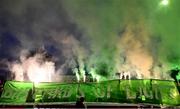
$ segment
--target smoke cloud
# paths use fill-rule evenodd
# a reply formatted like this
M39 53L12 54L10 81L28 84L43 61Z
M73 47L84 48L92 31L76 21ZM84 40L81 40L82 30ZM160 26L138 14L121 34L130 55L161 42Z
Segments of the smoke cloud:
M113 79L116 73L127 73L138 78L146 78L169 79L168 72L171 69L175 66L179 66L180 59L180 55L179 51L180 47L178 43L174 43L179 39L180 31L179 22L178 5L179 1L175 0L171 2L169 7L165 9L159 6L159 0L154 0L153 2L150 0L106 0L101 1L97 0L78 0L74 1L70 0L33 0L29 1L21 0L0 0L0 7L0 58L2 60L7 59L11 66L9 70L15 74L15 79L23 81L24 78L32 80L31 75L38 74L37 71L41 69L42 75L48 75L49 73L59 78L61 74L76 75L77 78L85 80L86 76L89 75L99 80L100 78ZM32 51L39 49L39 48L43 48L47 53L52 55L53 61L42 60L43 54L37 52L32 56L26 56ZM27 54L21 53L27 50ZM34 71L29 71L30 69L34 69ZM177 24L176 28L173 24ZM43 77L41 81L45 81Z
M51 82L53 79L53 81L60 80L60 77L57 77L55 69L55 64L45 52L46 51L39 51L35 54L32 54L34 55L28 57L29 52L24 50L21 52L20 61L20 62L11 63L10 67L11 71L14 75L15 76L14 79L18 81L24 81L41 82Z

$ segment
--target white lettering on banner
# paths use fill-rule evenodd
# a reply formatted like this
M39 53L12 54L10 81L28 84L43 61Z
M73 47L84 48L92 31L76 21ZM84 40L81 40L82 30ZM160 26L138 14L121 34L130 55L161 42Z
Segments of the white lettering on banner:
M98 97L96 98L101 98L105 97L105 91L106 91L104 87L100 87L96 86L94 92L94 94ZM101 88L102 88L102 89L101 90Z
M107 92L107 98L110 98L111 96L111 92L112 90L110 85L108 85Z
M147 87L139 87L139 93L138 98L140 98L144 95L146 98L153 99L152 91L150 89L148 94L147 91L148 90ZM136 96L137 96L137 95L136 94Z
M126 86L125 90L126 88L126 93L127 99L135 99L136 97L136 93L133 93L135 92L130 90L130 86Z
M169 98L173 98L172 99L176 97L177 96L175 96L171 93L170 89L175 89L176 91L175 87L171 86L166 86L154 84L152 86L152 90L149 89L149 91L147 87L139 87L139 89L137 93L134 93L134 91L131 91L129 86L126 86L125 91L126 91L127 99L135 99L136 97L141 98L142 94L143 95L147 98L152 99L162 99L159 97L163 95L161 94L167 94L165 95ZM168 93L163 93L163 89L164 90L169 90ZM174 91L175 93L177 92L175 91ZM136 94L139 93L138 95ZM162 90L160 90L161 88Z
M147 90L149 89L146 87L139 87L137 91L138 92L131 91L129 85L128 87L127 85L126 90L127 99L133 99L137 98L135 97L140 98L144 95L146 98L153 99L153 95L152 90ZM155 94L155 98L158 99L158 96L157 89L154 90ZM149 93L147 92L149 91Z
M57 98L62 98L62 93L64 90L64 88L62 87L57 87L57 88L52 90L52 95L51 93L52 99Z
M156 97L153 99L159 99L159 98L158 94L159 96L158 91L158 85L157 84L153 84L152 87L154 93L154 97Z
M72 94L72 92L71 87L67 87L67 88L62 95L62 98L67 98L71 96Z
M153 99L153 94L152 90L148 89L150 88L145 87L141 88L144 90L142 90L145 97L151 99Z
M15 94L13 90L7 90L9 89L5 90L4 89L3 93L1 97L4 98L10 98L11 97L15 95L13 94Z
M43 94L46 94L48 95L48 99L53 99L58 95L55 94L55 90L54 89L50 89Z
M4 91L1 97L4 98L17 99L19 99L23 97L23 98L26 98L28 90L29 89L21 89L21 91L15 90L10 89L9 91L9 88L8 88L5 90ZM23 96L23 95L24 95L25 96Z
M146 98L153 99L161 99L161 95L168 97L169 99L173 98L172 99L176 97L176 92L177 90L175 86L169 85L152 84L152 89L148 87L144 86L139 86L139 88L131 90L132 87L131 87L128 85L125 86L126 98L127 99L132 99L141 98L143 94ZM35 94L38 95L42 95L42 98L47 99L53 99L57 98L61 99L64 98L68 98L72 96L72 94L77 94L77 96L85 96L84 94L90 91L86 90L79 90L78 93L78 95L76 91L75 92L72 86L64 86L60 87L42 88L36 88L35 90ZM28 94L29 88L27 89L14 89L10 87L6 87L4 90L2 96L1 94L1 98L5 98L14 100L21 99L25 99ZM108 97L106 98L111 98L111 93L113 90L110 84L108 86L98 85L97 84L94 88L93 86L92 93L98 98L103 98ZM166 90L165 93L164 92L163 94L164 90ZM43 98L46 97L48 98ZM171 89L173 90L170 90Z
M71 96L72 95L72 91L71 88L73 87L69 86L64 88L62 87L58 87L55 89L46 89L42 95L42 96L46 96L47 94L48 98L49 99L60 98L58 99L63 98L67 98Z

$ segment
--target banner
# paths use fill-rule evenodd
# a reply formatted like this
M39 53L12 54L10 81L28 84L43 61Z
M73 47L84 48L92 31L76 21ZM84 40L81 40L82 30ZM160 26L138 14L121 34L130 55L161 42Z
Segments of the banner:
M25 103L28 96L28 92L32 89L33 84L32 83L24 82L8 81L7 81L4 86L2 94L0 100L0 102L11 103Z
M35 85L35 102L71 102L76 101L77 86L79 85L75 84L68 84L52 83L42 83Z
M158 81L154 80L152 84L155 95L156 96L160 95L159 96L159 99L157 96L156 98L161 100L162 104L169 104L174 105L179 104L180 106L180 96L177 88L174 82L170 81L165 81L161 80L163 81Z
M97 83L73 83L69 84L55 83L42 83L36 84L20 82L12 82L10 81L6 82L4 88L3 93L1 97L1 102L12 103L24 103L29 101L32 102L40 103L47 102L75 102L78 98L82 96L84 97L86 102L103 102L124 103L134 103L132 104L141 103L155 104L170 105L174 106L180 104L180 96L177 88L174 82L173 81L153 80L111 80L109 81L105 81ZM34 100L32 100L28 98L32 98Z

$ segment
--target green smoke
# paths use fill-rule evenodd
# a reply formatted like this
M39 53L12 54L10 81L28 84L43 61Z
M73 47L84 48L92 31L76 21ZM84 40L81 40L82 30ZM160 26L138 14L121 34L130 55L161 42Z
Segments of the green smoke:
M116 2L110 0L102 2L93 0L92 1L82 0L78 0L76 1L65 1L68 8L67 9L71 16L77 23L82 30L84 30L85 35L91 38L91 48L92 54L89 58L89 67L93 65L96 66L96 71L100 73L102 75L106 75L106 76L112 72L115 65L114 55L116 50L116 47L114 43L116 37L120 27L120 23L117 22L121 21L120 12L118 11L119 7L116 3Z
M117 60L121 60L116 57L118 52L123 50L128 48L122 48L122 50L117 47L119 37L121 37L127 25L141 25L141 27L144 27L144 30L134 29L133 34L133 39L140 41L142 46L145 51L149 53L152 57L154 62L152 63L160 62L167 65L170 67L173 65L179 65L180 61L180 43L178 42L180 39L180 13L179 15L180 8L178 5L180 2L179 0L170 0L169 6L164 7L160 5L161 0L100 0L64 0L63 3L64 7L71 18L73 22L75 22L83 33L84 37L90 37L90 46L91 53L88 57L88 67L94 67L98 74L107 76L113 74L111 73L116 72L115 66ZM148 31L148 34L144 35L140 35L138 34L143 31ZM137 23L142 21L144 23Z
M179 20L180 16L179 11L180 9L178 5L180 4L180 1L178 0L170 0L170 2L169 6L165 7L159 7L158 12L156 12L153 14L153 18L152 20L153 24L152 31L156 34L160 36L162 41L161 45L159 47L159 52L158 57L165 63L169 64L170 66L170 67L175 65L179 65L180 63L180 45L178 41L180 40L180 22Z

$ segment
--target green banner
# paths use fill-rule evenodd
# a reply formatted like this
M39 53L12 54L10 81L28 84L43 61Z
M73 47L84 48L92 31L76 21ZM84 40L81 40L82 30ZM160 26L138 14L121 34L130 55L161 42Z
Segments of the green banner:
M68 84L54 83L42 83L36 84L20 82L12 82L10 81L6 82L4 88L3 93L1 97L1 102L12 103L17 103L34 102L38 103L49 102L75 102L80 96L84 96L86 102L104 102L125 103L148 103L153 104L172 105L172 106L176 105L180 105L180 96L177 88L174 82L173 81L151 80L111 80L109 81L105 81L97 83L74 83ZM33 99L34 97L34 100L30 100Z
M78 88L77 96L84 96L86 101L89 102L105 102L107 97L107 86L106 82L101 82L103 83L85 83L79 84L79 90Z
M180 104L180 96L177 88L174 82L168 81L153 81L152 85L153 87L154 92L155 90L155 95L158 96L159 94L159 98L157 97L159 99L160 99L163 104L169 104L173 105Z
M68 84L52 83L42 83L35 85L35 102L71 102L76 101L77 86L79 85L75 84Z
M11 103L25 103L28 96L28 92L32 89L33 84L32 83L24 82L8 81L7 81L4 86L2 94L0 100L0 102Z

